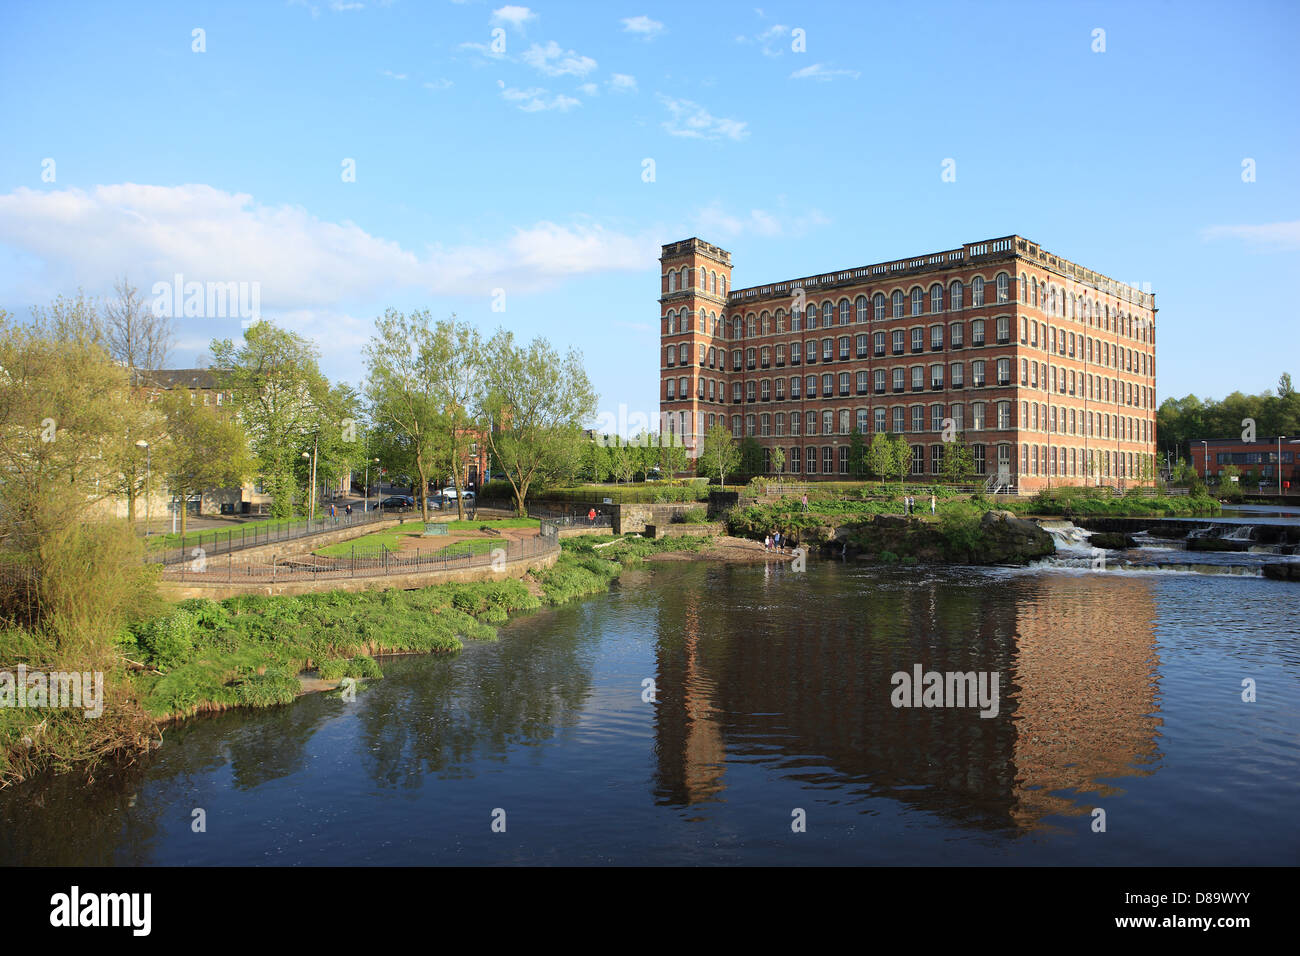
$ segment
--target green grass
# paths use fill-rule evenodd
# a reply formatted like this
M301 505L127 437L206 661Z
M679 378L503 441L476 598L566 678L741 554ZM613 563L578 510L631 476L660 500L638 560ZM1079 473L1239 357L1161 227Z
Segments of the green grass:
M432 552L434 557L452 557L470 555L486 554L497 548L504 548L506 543L503 539L497 538L487 539L470 539L451 544Z
M350 557L353 547L365 547L376 549L382 544L391 550L398 550L402 541L412 538L423 539L423 522L417 521L317 549L314 554L327 557ZM448 527L450 533L472 532L486 529L539 528L539 519L512 518L475 521L459 520L439 523ZM499 545L503 538L494 537L481 539L486 546L470 553L484 553ZM431 536L427 539L431 544L437 544L438 538ZM495 546L488 542L499 542Z
M463 639L492 640L510 613L536 608L540 603L521 581L511 579L495 582L439 585L415 591L329 592L292 597L241 596L220 602L196 599L179 603L165 616L134 626L122 646L125 656L160 669L162 673L139 673L132 678L146 711L154 717L184 716L201 710L232 706L271 706L285 701L286 680L304 669L344 658L358 668L357 657L388 652L428 652L460 650Z
M391 550L399 550L401 541L422 536L422 526L418 525L405 525L383 531L375 532L342 542L316 549L313 553L320 556L331 557L350 557L354 548L364 548L377 549L381 544Z

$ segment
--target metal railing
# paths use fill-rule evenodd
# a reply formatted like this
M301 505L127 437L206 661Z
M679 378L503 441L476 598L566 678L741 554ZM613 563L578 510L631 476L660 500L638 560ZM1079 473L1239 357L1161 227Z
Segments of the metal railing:
M327 516L300 520L284 524L256 521L244 523L235 528L208 530L184 534L179 542L163 547L147 548L145 561L171 566L243 549L371 524L396 517L404 517L418 512L373 509L369 511L355 511L350 515L340 514L332 518Z
M348 555L339 557L306 555L260 565L218 561L193 559L167 568L165 579L217 583L313 581L357 578L455 570L478 567L503 568L507 562L545 556L559 551L558 529L519 539L472 539L478 541L489 540L492 547L485 551L470 551L467 542L459 542L434 551L404 551L391 549L382 544L375 546L353 546Z

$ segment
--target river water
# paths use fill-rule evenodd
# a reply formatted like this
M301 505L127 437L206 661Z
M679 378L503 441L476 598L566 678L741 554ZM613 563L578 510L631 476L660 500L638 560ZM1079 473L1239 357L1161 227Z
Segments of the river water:
M163 747L140 766L102 775L89 786L80 776L43 777L0 794L0 863L49 864L1035 864L1295 864L1300 854L1294 802L1300 790L1300 587L1252 575L1048 565L1029 569L877 568L810 559L807 568L668 563L628 572L609 594L512 621L496 643L471 645L458 655L388 658L384 676L350 702L317 694L270 712L231 712L168 729ZM996 717L969 706L894 707L892 676L922 671L993 673L1000 691ZM1243 702L1243 681L1254 681L1256 700Z

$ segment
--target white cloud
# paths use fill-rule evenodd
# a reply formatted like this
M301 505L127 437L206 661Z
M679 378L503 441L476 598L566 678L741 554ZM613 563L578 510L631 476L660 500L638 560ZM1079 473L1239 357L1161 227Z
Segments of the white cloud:
M638 87L635 77L625 74L613 73L608 81L608 85L611 90L615 92L636 92Z
M399 74L389 70L385 69L381 71L382 75L383 75L396 80L407 80L407 74Z
M829 81L838 76L848 76L854 79L860 78L860 71L845 69L832 69L820 63L818 63L795 71L790 75L790 79L813 79L821 81Z
M1202 230L1202 237L1207 240L1232 239L1248 242L1270 251L1290 251L1300 249L1300 220L1260 224L1234 225L1223 225L1208 227Z
M520 56L524 62L546 75L551 76L571 75L583 77L598 67L597 61L589 57L577 54L573 49L566 51L553 40L544 45L534 44Z
M367 232L353 222L322 220L299 206L261 204L248 194L226 192L207 185L155 186L128 183L48 192L22 188L0 196L0 244L24 262L22 288L11 288L15 301L41 302L80 286L92 295L107 292L116 276L127 275L143 292L181 272L187 281L258 282L263 312L270 318L297 311L366 311L406 291L435 295L481 295L496 287L529 292L573 276L644 269L658 257L660 233L632 236L582 218L565 224L542 220L494 240L456 246L432 244L418 250Z
M669 111L671 117L661 125L671 135L682 137L714 140L726 138L738 141L748 136L745 122L732 119L715 117L702 106L689 100L680 100L659 94L659 99Z
M499 60L508 59L505 54L494 51L489 44L474 42L464 42L459 45L461 49L473 51L480 54L484 57L494 60ZM475 64L480 66L485 65L483 60L475 60Z
M623 19L624 32L640 35L646 39L652 39L664 32L664 24L642 15Z
M539 87L520 89L506 86L504 81L498 80L498 86L501 90L501 96L508 101L515 103L524 112L536 112L554 110L564 112L581 104L578 99L560 94L550 95L547 89Z
M736 37L736 42L743 45L752 44L758 45L761 51L765 56L774 57L782 55L786 50L787 46L784 41L792 35L790 26L777 24L759 34L752 36L741 35Z
M527 7L512 5L507 5L492 11L491 22L495 25L510 26L517 30L522 31L526 23L537 19L538 15Z
M716 199L694 216L694 223L702 236L729 238L741 235L754 235L766 238L804 235L811 227L825 225L830 221L817 209L811 208L796 212L790 209L783 197L776 197L778 207L776 211L754 208L745 215L730 215Z
M441 90L449 88L453 85L453 81L445 78L439 78L438 80L432 81L427 81L422 84L424 88L432 90Z

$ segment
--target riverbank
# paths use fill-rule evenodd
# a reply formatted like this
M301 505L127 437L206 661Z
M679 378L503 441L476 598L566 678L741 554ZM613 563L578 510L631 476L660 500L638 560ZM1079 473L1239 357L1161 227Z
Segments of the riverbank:
M334 591L283 597L246 596L223 600L189 599L168 607L164 613L128 627L115 641L119 666L106 677L108 707L100 718L88 718L75 709L0 708L0 787L46 768L92 771L100 762L135 760L160 743L164 727L195 715L239 708L265 708L289 704L306 690L320 690L344 677L375 680L383 677L374 656L404 653L442 653L462 650L465 641L494 641L498 627L513 616L607 590L625 568L654 557L675 554L707 556L711 537L674 536L652 541L638 537L588 536L563 541L561 554L552 567L532 571L527 578L480 583L439 584L417 590L352 593ZM0 670L39 663L30 633L11 631L11 660L0 661Z

